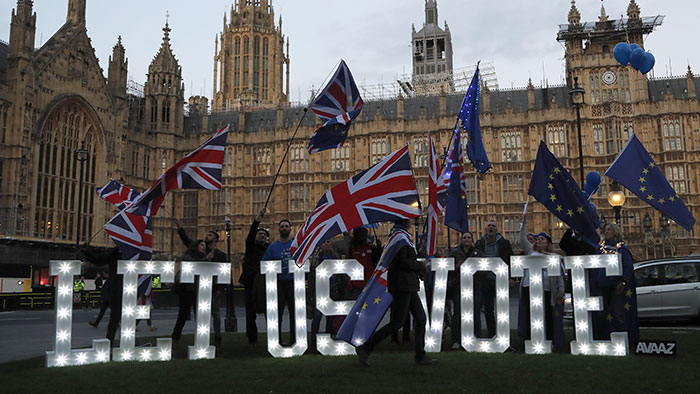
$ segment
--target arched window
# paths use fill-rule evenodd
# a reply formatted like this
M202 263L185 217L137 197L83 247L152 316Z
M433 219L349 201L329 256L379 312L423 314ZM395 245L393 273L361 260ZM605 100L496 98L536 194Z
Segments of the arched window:
M55 108L48 116L41 131L41 140L37 149L38 155L34 222L32 232L37 237L52 239L76 240L78 210L80 210L80 242L86 241L93 233L95 182L95 168L97 164L95 131L97 127L82 105L73 101L69 101ZM85 152L77 151L84 148ZM82 184L80 181L82 172Z

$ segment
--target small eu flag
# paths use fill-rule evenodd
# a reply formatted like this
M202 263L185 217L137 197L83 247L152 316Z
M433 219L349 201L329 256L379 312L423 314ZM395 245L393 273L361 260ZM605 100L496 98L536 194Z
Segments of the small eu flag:
M541 203L551 212L570 227L582 237L595 244L600 240L597 231L600 224L600 220L597 214L588 201L584 194L568 172L558 161L554 155L548 150L544 142L541 142L538 151L528 193Z
M477 171L481 174L486 173L491 167L483 142L480 126L479 115L479 67L477 63L477 67L472 79L464 100L463 106L458 116L461 121L462 126L466 131L468 139L466 148L467 152L467 156Z
M621 184L645 202L666 215L688 231L694 226L696 220L664 176L662 172L634 133L623 150L604 174Z

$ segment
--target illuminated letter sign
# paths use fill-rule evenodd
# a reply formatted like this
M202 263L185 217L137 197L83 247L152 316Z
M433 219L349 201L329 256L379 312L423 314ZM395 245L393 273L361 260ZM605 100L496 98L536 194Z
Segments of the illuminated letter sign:
M292 272L294 277L295 319L295 345L290 347L283 347L280 343L280 333L278 327L278 303L277 274L282 272L281 260L277 260L261 261L261 273L266 276L267 324L268 350L271 355L275 357L290 357L303 354L308 347L307 338L306 304L305 295L305 273L309 271L308 263L299 268L292 259L288 260L289 272Z
M424 281L420 281L420 285L419 296L427 317L427 324L425 338L425 352L440 352L441 350L443 327L443 323L445 308L448 271L454 269L454 258L430 258L432 271L435 271L435 275L432 299L432 309L429 314L428 311ZM456 304L453 309L458 312L458 307ZM425 262L425 259L419 259L419 261Z
M590 297L589 288L586 278L586 269L604 268L607 276L622 275L620 254L607 254L605 255L573 256L564 257L566 268L571 270L573 293L574 315L576 340L571 342L571 353L575 355L590 355L594 354L601 355L623 356L628 354L628 340L626 332L612 332L610 341L596 341L592 339L592 323L590 318L589 311L602 311L602 297Z
M504 261L498 257L482 258L470 257L462 263L460 270L461 300L462 338L461 344L467 351L474 352L501 353L508 349L510 342L509 288L508 267ZM478 271L489 271L496 274L496 338L482 339L474 337L474 319L480 318L480 311L474 311L474 274Z
M75 275L79 275L81 271L81 261L68 261L50 260L50 275L57 276L55 307L56 313L56 330L54 350L46 352L46 367L54 367L89 364L109 361L109 355L110 341L106 339L93 340L91 349L71 349L73 294L73 280Z

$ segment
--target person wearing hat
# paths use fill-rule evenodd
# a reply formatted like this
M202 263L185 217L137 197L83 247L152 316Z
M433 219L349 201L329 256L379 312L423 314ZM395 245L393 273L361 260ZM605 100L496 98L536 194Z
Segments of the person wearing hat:
M257 313L264 313L265 297L264 280L260 273L260 262L269 244L269 230L259 226L267 208L263 208L254 219L249 230L246 240L246 246L244 255L242 272L239 281L244 287L245 295L246 321L246 333L249 343L253 344L257 343L258 335L258 331L256 323Z
M542 281L544 292L544 303L546 338L552 340L553 350L560 350L564 349L563 314L563 308L565 287L564 282L564 266L560 260L560 276L548 276L546 270L543 274ZM531 336L530 325L529 273L521 280L518 314L518 334L524 339L529 340ZM545 232L541 232L535 235L536 240L528 254L533 255L554 255L551 236ZM525 220L523 216L521 231L521 244L525 251L530 242L522 244L522 240L525 227Z

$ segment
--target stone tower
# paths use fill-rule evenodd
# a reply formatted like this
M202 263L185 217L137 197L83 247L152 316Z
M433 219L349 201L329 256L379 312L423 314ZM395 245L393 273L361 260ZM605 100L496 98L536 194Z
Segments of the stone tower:
M285 39L282 33L282 21L280 16L279 25L275 25L273 8L268 0L237 0L230 10L230 23L227 23L227 17L224 13L223 30L215 39L216 45L214 59L214 74L213 78L214 94L212 104L213 110L223 110L239 108L243 106L254 107L269 107L288 102L289 86L289 42L287 38L285 55Z
M117 43L113 48L113 53L109 60L108 77L108 88L111 94L115 97L126 98L126 91L128 68L128 61L125 56L125 49L122 44L121 37L119 35Z
M145 106L145 114L149 131L170 134L174 133L181 134L182 126L184 99L184 85L182 81L182 70L171 49L169 34L171 30L167 21L163 30L164 34L163 41L159 50L150 65L146 82L144 86Z
M436 0L425 0L425 21L422 28L416 33L415 26L412 26L412 45L413 49L412 64L413 80L416 90L429 89L438 91L442 89L449 91L452 85L453 57L450 30L445 20L444 30L438 26L438 12ZM447 86L443 86L443 81L448 81Z
M33 13L33 0L18 0L16 10L13 10L11 20L9 50L9 55L11 60L15 60L19 58L23 59L27 61L33 56L34 52L36 25L36 13Z

